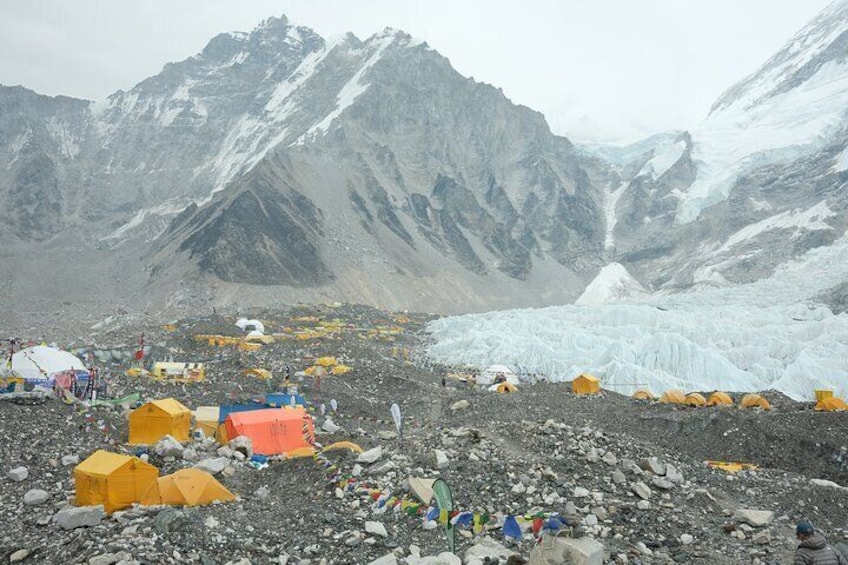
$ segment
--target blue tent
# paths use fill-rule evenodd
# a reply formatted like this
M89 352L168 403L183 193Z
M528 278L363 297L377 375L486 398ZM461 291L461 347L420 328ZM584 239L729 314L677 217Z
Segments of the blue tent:
M294 405L301 406L306 406L306 401L300 394L278 393L272 393L267 395L266 396L265 401L267 405L275 407L282 407Z
M253 402L245 404L240 404L220 405L219 412L218 422L222 424L230 413L265 409L269 406L265 404Z

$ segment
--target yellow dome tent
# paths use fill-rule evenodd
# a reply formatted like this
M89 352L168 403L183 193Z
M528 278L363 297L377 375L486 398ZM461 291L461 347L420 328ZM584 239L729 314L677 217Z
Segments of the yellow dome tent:
M155 484L159 473L157 468L135 457L98 450L74 468L74 478L77 504L81 506L103 505L106 511L110 513L140 501L151 485Z
M765 410L769 410L770 406L769 402L759 394L748 394L743 397L741 404L741 408L761 408Z
M637 389L630 397L637 400L655 400L655 395L647 389Z
M350 450L358 453L362 453L363 449L357 444L349 441L340 441L331 444L323 448L321 452L326 452L343 449L350 449Z
M600 392L600 383L597 378L584 372L574 379L571 384L572 392L575 394L592 394Z
M728 406L733 405L733 400L726 392L717 391L711 394L707 402L707 406Z
M663 393L659 400L660 403L679 404L684 404L686 399L685 395L681 390L672 389Z
M330 356L324 356L326 357L321 357L314 361L314 365L319 365L325 367L331 367L339 364L338 363L336 357Z
M842 399L835 397L831 397L820 400L815 406L815 411L843 411L848 410L848 404Z
M173 398L150 401L129 414L129 444L153 444L166 435L171 435L178 441L183 442L189 440L191 427L191 413L189 409Z
M706 399L700 393L694 392L689 394L685 397L684 402L687 405L697 407L702 407L706 405Z
M506 382L501 382L503 383L494 384L490 386L488 390L502 394L506 393L510 393L517 392L518 388L514 385L510 383Z
M252 369L247 369L242 372L242 376L254 376L261 379L268 380L272 378L272 372L266 369L256 368L250 368Z
M216 501L226 502L235 500L235 496L211 475L198 469L188 468L159 478L151 484L141 501L145 505L157 505L161 504L183 506L193 506L209 504Z

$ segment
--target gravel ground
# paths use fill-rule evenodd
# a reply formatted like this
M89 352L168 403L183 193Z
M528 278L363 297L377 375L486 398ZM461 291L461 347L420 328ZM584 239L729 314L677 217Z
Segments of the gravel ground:
M423 357L429 315L387 312L354 305L310 306L249 313L265 323L267 334L331 326L336 330L311 339L280 339L252 353L196 340L196 334L241 335L230 314L176 320L173 332L163 328L164 320L113 319L82 338L79 326L57 334L56 341L100 350L131 351L142 331L151 350L148 358L206 362L206 382L180 385L125 375L122 364L101 364L100 371L109 375L110 396L118 398L137 390L146 399L173 397L190 407L254 399L279 386L285 365L304 370L313 358L331 354L354 369L345 375L323 378L319 389L309 377L300 383L304 396L316 406L337 400L338 412L326 411L340 430L317 435L321 444L350 439L366 449L381 446L382 454L372 466L362 462L357 488L341 491L314 459L276 460L260 471L234 458L217 478L239 498L236 502L189 508L134 507L103 518L98 525L65 531L49 519L74 496L72 464L62 465L63 456L86 457L98 448L133 453L136 448L126 445L128 407L67 405L53 398L32 406L0 401L1 458L0 511L6 519L0 539L0 560L19 556L24 563L240 563L366 563L388 554L415 564L415 555L436 555L446 549L443 531L415 516L376 505L361 485L397 496L406 496L407 476L442 477L451 487L457 509L492 515L558 512L567 518L573 536L591 536L603 544L607 563L786 563L794 547L793 522L805 517L815 524L834 542L848 538L848 490L810 481L817 478L848 486L848 413L820 413L771 391L762 392L775 407L772 411L680 408L637 401L609 392L589 397L574 396L561 384L536 384L507 395L469 389L451 378L439 385L447 369ZM526 559L535 544L531 534L519 541L505 540L499 527L486 533ZM165 474L193 464L195 456L166 458L150 452L150 461ZM705 466L707 458L756 464L760 469L731 474ZM357 472L356 453L336 450L327 456L345 476ZM404 412L404 442L394 437L389 408L396 401ZM746 526L740 508L773 512L765 525ZM461 556L481 540L468 529L460 529L456 553ZM271 369L276 375L271 384L240 373L251 366ZM218 445L193 442L198 458L216 457ZM48 500L27 506L23 496L34 488L45 491ZM28 477L18 483L6 475L19 465L28 468ZM366 531L366 522L381 522L387 535ZM436 470L435 450L445 453L447 464ZM325 422L316 409L316 429Z

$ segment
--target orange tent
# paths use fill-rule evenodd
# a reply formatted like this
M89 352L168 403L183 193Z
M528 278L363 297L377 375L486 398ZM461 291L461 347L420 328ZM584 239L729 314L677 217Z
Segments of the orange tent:
M589 394L598 393L600 390L600 383L597 378L584 372L574 379L571 384L573 394Z
M175 399L169 398L149 402L130 413L129 418L129 444L153 444L166 435L170 435L180 442L188 441L190 437L191 423L191 411Z
M820 400L815 406L815 411L841 411L848 410L848 404L840 398L834 397L830 397Z
M156 483L159 472L157 468L134 457L99 450L75 467L74 476L77 504L81 506L103 505L107 513L129 506L140 500L151 485Z
M717 406L726 405L728 406L733 404L733 400L726 392L716 391L711 395L707 401L707 406Z
M646 389L637 389L630 397L637 400L653 400L656 398L653 393Z
M748 394L743 397L741 404L741 408L761 408L765 410L769 410L770 406L769 402L759 394Z
M706 405L706 399L700 393L694 392L687 395L684 400L685 404L690 406L701 407Z
M685 403L686 396L681 390L672 389L663 393L659 400L660 403L683 404Z
M157 505L161 504L185 506L192 506L209 504L216 501L226 502L235 500L235 496L211 475L207 472L192 468L180 470L172 474L161 477L152 483L140 502L145 505Z
M266 455L282 454L301 448L312 448L307 438L314 438L314 428L312 419L302 407L288 408L280 408L264 409L231 413L227 416L226 423L227 436L231 439L241 435L247 436L251 439L253 447L255 453Z

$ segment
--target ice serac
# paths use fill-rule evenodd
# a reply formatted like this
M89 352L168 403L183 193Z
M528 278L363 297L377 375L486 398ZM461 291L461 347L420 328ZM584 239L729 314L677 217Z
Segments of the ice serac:
M624 266L618 263L612 263L603 267L593 281L589 284L581 295L574 303L579 305L602 304L625 301L629 299L646 297L649 293L640 283L629 274Z

